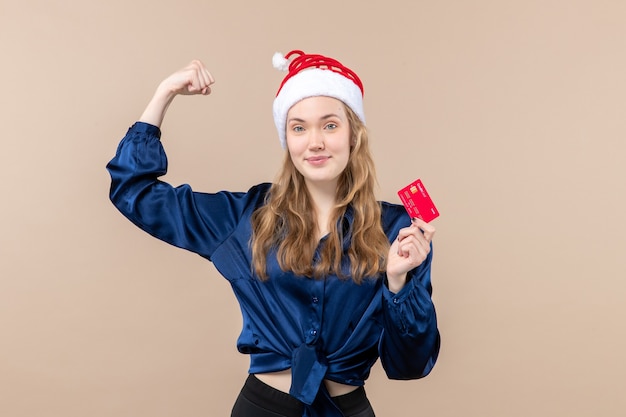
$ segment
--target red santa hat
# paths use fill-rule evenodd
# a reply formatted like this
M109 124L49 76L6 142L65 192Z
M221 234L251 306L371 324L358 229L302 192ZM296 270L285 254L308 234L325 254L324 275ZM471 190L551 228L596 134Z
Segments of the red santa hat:
M365 118L363 108L363 85L357 74L336 60L322 55L311 55L295 49L284 56L278 52L273 55L273 66L277 69L288 72L280 86L273 104L273 116L282 147L286 149L286 120L289 109L302 99L318 96L326 96L338 99L350 107L364 124ZM289 63L289 58L294 57Z

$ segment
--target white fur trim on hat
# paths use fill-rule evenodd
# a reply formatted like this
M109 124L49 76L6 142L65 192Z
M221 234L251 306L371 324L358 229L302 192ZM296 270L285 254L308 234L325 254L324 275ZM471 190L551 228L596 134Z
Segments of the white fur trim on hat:
M289 109L298 102L306 98L320 96L325 96L335 98L341 101L351 108L364 124L365 118L363 106L363 97L360 88L351 80L345 76L328 69L310 68L302 71L290 78L283 86L273 103L273 114L281 145L286 149L286 120Z

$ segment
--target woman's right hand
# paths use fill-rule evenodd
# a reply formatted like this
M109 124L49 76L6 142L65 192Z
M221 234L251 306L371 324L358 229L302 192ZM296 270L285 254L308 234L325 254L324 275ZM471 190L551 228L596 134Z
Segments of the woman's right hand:
M166 112L173 99L178 95L207 95L211 93L211 86L214 82L213 78L202 62L198 60L193 60L190 64L170 75L160 83L153 97L139 119L139 121L151 124L160 127L164 118Z

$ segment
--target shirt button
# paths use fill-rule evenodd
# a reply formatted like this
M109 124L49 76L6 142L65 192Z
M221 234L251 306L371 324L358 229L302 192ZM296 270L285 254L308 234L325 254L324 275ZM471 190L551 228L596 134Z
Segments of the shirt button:
M314 296L312 298L312 302L316 304L320 301L319 300L318 297Z
M315 336L317 335L317 331L316 329L312 329L311 331L310 329L310 334L311 336Z
M398 298L394 298L393 301L394 304L398 304L399 303L399 299Z

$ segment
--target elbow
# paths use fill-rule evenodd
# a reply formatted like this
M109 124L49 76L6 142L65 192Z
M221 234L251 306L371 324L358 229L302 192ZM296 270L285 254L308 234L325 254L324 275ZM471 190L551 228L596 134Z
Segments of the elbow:
M122 187L112 182L109 192L109 199L112 204L122 213L126 215L130 212L130 208L128 203L128 199L123 197Z

